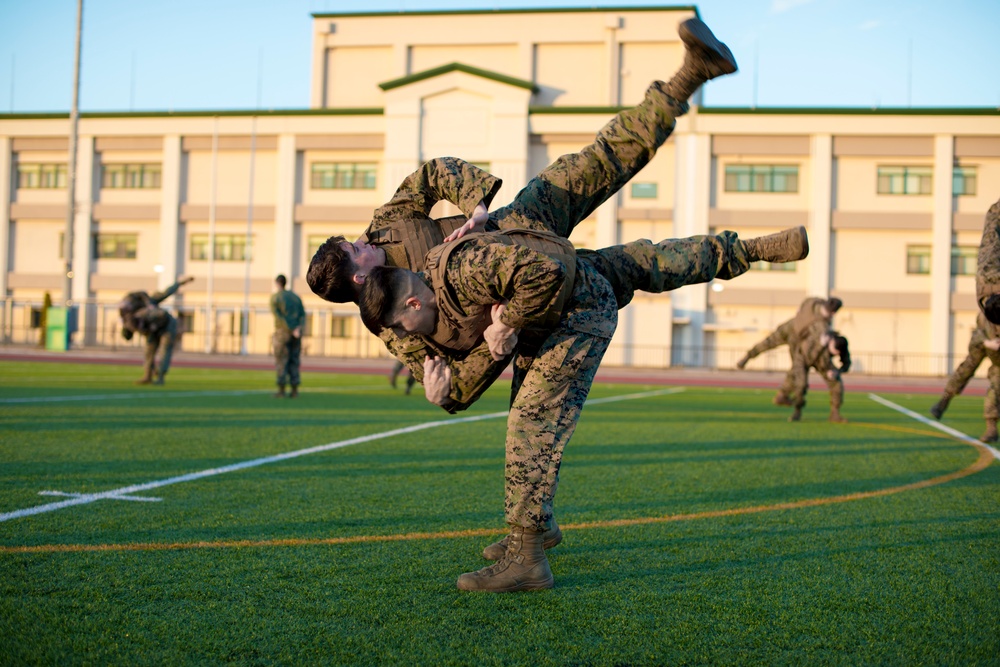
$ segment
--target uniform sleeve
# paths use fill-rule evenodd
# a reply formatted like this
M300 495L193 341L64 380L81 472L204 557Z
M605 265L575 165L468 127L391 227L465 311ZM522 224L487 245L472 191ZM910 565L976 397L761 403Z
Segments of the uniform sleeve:
M1000 294L1000 201L997 201L989 210L986 216L983 232L979 249L976 277L977 300L981 309L989 297Z
M289 299L287 318L286 320L291 330L304 326L305 322L305 312L303 304L300 298L293 293L287 292Z
M176 282L161 292L154 293L150 298L153 304L157 304L157 305L167 298L171 296L177 292L180 286L180 283Z
M439 201L444 200L457 205L466 217L471 216L477 204L482 201L489 206L502 184L501 180L463 160L451 157L431 159L404 180L390 201L375 211L370 229L376 230L384 228L397 221L418 218L428 219L432 207Z
M423 363L428 354L445 357L452 374L450 402L440 407L452 414L469 408L497 380L510 362L510 356L501 361L494 361L486 343L482 343L460 359L455 359L439 354L430 348L421 338L412 336L400 339L388 329L384 329L380 336L388 351L396 358L409 368L417 382L423 383Z
M537 328L552 320L548 316L556 304L565 276L565 267L560 261L523 246L505 245L501 243L484 243L467 246L449 258L447 275L449 284L462 301L488 307L495 303L506 301L506 309L500 321L514 329Z

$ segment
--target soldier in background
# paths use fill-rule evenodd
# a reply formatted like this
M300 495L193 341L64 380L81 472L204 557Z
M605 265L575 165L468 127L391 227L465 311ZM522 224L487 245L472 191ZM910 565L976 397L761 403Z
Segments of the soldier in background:
M301 339L303 326L305 322L305 313L301 298L286 288L287 280L283 274L279 274L274 281L275 290L270 299L270 309L274 319L275 330L272 337L273 351L275 358L278 390L273 396L280 398L286 397L286 384L290 386L290 398L297 398L300 379Z
M832 322L832 317L842 306L842 302L839 298L833 297L826 299L812 297L806 299L800 306L796 316L780 325L775 331L766 338L755 345L737 362L736 366L739 370L743 370L748 362L765 352L783 345L790 345L790 351L794 356L794 349L791 343L801 339L805 333L817 318L826 321L828 329Z
M987 374L989 384L984 403L984 418L986 422L986 429L979 439L985 443L997 442L998 438L997 421L1000 416L1000 327L988 321L984 313L980 312L977 316L976 326L971 335L968 350L968 355L949 377L941 397L930 410L930 414L936 419L941 419L952 398L962 392L984 359L988 356L992 364Z
M416 381L411 370L407 369L406 365L402 361L396 360L389 377L390 384L394 389L397 388L398 381L398 377L403 370L406 369L405 388L404 392L406 396L411 394L412 389L416 382Z
M987 211L979 250L976 277L977 301L981 310L988 321L994 324L1000 324L1000 199Z
M128 341L137 333L146 337L144 365L144 374L135 384L163 384L171 363L172 353L178 337L178 329L177 320L167 311L160 307L160 303L177 292L180 287L194 280L193 276L180 279L164 290L150 295L142 290L127 294L119 304L119 310L122 321L122 335ZM160 351L160 360L157 370L156 357Z
M829 417L830 422L846 423L847 419L840 414L844 394L842 375L849 370L851 363L847 339L834 330L828 330L823 320L817 320L795 346L796 350L792 355L792 365L787 373L783 384L773 399L774 404L793 407L793 412L788 421L796 422L801 420L801 413L806 404L805 397L808 391L808 376L810 368L815 368L827 384L829 390L831 411ZM833 363L834 354L839 358L839 366Z

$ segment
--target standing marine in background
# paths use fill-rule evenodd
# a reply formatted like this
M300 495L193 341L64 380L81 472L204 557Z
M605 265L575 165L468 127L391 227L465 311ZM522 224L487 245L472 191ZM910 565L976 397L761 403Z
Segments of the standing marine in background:
M984 359L989 356L991 364L988 374L988 388L984 403L984 417L986 424L986 429L979 439L983 443L998 442L997 422L1000 417L1000 327L988 321L984 313L980 312L977 316L976 328L971 333L967 356L949 377L944 390L939 400L930 410L930 414L936 419L941 419L952 398L962 392Z
M402 361L396 360L389 377L390 384L394 389L397 388L398 381L398 377L403 370L407 369L405 380L405 395L410 395L412 389L416 382L412 372L406 366Z
M300 379L301 340L305 317L305 312L301 299L290 290L286 289L287 279L283 274L279 274L274 281L275 290L270 299L270 310L274 317L273 352L275 357L278 391L273 395L278 398L285 397L286 385L290 385L290 398L297 398Z
M180 279L164 290L151 295L143 291L129 292L119 304L119 311L122 321L122 335L128 341L137 333L146 337L144 374L135 384L163 384L171 362L173 350L178 337L178 322L168 311L160 307L160 303L177 292L180 287L194 280L193 276ZM160 361L157 369L156 356L160 351Z

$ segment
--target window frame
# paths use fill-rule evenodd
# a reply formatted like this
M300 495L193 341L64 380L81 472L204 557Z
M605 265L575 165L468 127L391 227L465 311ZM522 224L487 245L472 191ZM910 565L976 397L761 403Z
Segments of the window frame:
M799 194L800 164L754 164L732 163L724 165L723 174L723 191L729 193Z
M876 175L876 194L891 196L928 196L933 194L933 166L903 165L878 165Z
M310 172L309 185L311 190L373 190L377 189L378 171L378 162L342 162L318 161L310 164Z

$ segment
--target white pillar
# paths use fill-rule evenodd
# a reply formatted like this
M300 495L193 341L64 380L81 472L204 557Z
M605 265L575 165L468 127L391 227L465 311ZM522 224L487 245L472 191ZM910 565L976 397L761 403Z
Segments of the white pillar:
M297 181L295 136L291 134L282 134L278 136L277 159L277 178L275 216L274 258L275 274L285 274L290 286L293 280L292 271L294 264L293 251L295 194L298 187Z
M92 219L94 194L95 174L99 169L95 159L95 141L93 136L80 136L78 140L77 175L75 186L75 209L73 233L73 274L71 300L76 304L82 306L90 296L90 275L92 264L92 234L93 230Z
M952 135L937 135L934 139L933 203L930 312L930 352L938 361L932 372L943 375L948 372L946 356L950 350L951 314L951 271L954 141Z
M174 283L178 276L179 219L181 179L181 139L179 135L165 135L162 154L161 175L160 249L159 263L164 268L158 277L158 288L163 289Z
M13 181L13 176L11 172L12 161L11 146L11 141L9 137L0 137L0 298L7 296L9 268L8 264L10 231L10 223L11 185Z
M700 134L675 134L676 156L676 176L674 224L674 236L679 238L700 234L707 234L709 229L710 175L711 165L711 136ZM707 299L708 285L690 285L674 291L671 296L675 319L686 320L690 323L681 328L674 340L681 346L693 349L701 348L704 344L704 328L708 307ZM694 359L695 363L703 363L699 357Z
M808 268L808 294L814 296L828 296L831 285L831 244L833 164L832 135L822 134L811 137L811 185L812 199L809 215L809 236L810 254L805 264Z
M420 153L420 137L421 103L419 99L411 99L403 101L387 103L385 109L385 146L384 157L385 171L381 188L383 195L383 201L388 201L395 192L400 183L420 165L422 160Z

